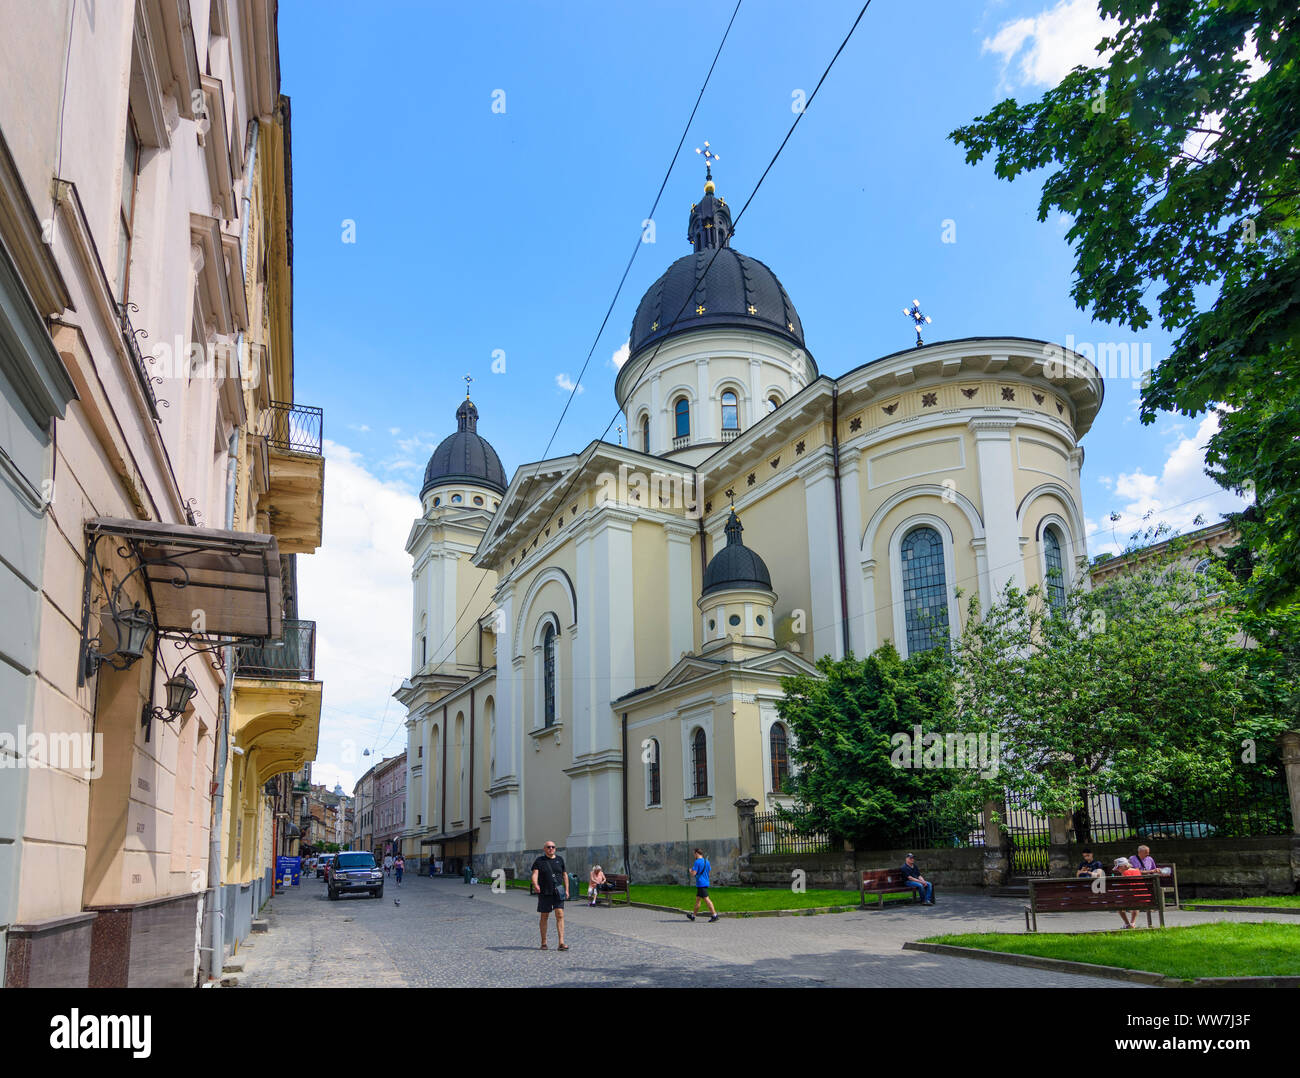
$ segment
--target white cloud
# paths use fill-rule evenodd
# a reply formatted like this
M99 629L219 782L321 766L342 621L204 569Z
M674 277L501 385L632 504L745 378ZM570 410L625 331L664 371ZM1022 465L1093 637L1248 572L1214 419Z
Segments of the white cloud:
M1094 48L1099 42L1118 28L1118 21L1101 19L1096 0L1061 0L1054 7L1035 16L1022 18L1003 24L993 37L983 40L982 51L997 53L1002 59L1000 92L1008 92L1016 86L1055 86L1075 66L1098 66L1102 61Z
M413 521L420 513L419 501L403 486L377 478L367 470L358 454L346 447L326 440L326 455L323 544L316 553L298 558L299 616L317 622L316 677L324 682L322 718L314 781L342 782L346 790L378 757L362 757L362 751L388 742L382 753L389 755L404 748L404 709L389 696L409 673L411 609L411 562L403 547Z
M389 427L388 431L390 435L395 436L399 434L402 428L399 427Z
M1124 503L1116 512L1119 520L1088 521L1090 554L1106 552L1117 554L1127 545L1132 534L1161 523L1168 523L1174 530L1185 533L1198 527L1195 521L1199 515L1205 525L1217 523L1223 514L1245 508L1247 501L1220 487L1205 473L1204 448L1219 426L1217 414L1207 413L1192 436L1178 438L1168 455L1159 476L1149 475L1139 467L1134 472L1122 473L1114 479L1114 493Z
M366 424L349 424L347 429L362 433L370 432L370 427Z
M619 371L629 358L630 352L630 339L613 353L609 361L611 366Z
M572 393L575 388L575 384L566 373L561 372L555 375L555 379L556 385L562 390ZM577 394L583 393L585 388L581 385L577 385L576 390Z

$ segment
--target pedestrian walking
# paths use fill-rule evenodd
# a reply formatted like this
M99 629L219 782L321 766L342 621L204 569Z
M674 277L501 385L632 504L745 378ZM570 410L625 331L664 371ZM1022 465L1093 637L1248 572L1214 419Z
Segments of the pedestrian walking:
M544 843L543 854L536 858L531 867L531 891L538 895L538 906L540 934L540 949L547 950L548 916L553 912L555 917L559 950L564 951L569 949L564 939L564 903L569 897L569 879L563 858L557 855L555 842L549 840Z
M404 859L399 852L393 863L394 873L397 886L401 886L404 869Z
M688 919L692 922L696 920L696 915L699 911L701 901L706 903L711 914L709 924L719 921L719 916L709 894L711 865L701 848L695 848L696 860L689 871L691 875L695 877L697 894L693 912L687 914Z
M390 854L386 854L383 860L384 871L386 877L390 876L393 864L393 858Z

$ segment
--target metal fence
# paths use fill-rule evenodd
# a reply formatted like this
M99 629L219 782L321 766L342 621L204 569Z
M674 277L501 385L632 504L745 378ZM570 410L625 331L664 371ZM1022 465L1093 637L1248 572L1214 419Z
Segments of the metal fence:
M283 637L264 646L241 647L237 649L235 668L236 676L277 680L314 680L315 621L287 620L283 622Z
M1077 842L1108 842L1139 838L1160 840L1226 838L1287 834L1291 831L1290 802L1285 780L1279 775L1255 780L1250 790L1200 791L1178 789L1162 796L1127 796L1092 804L1089 815L1076 814L1070 839Z
M304 406L272 401L261 417L258 432L266 437L271 448L318 455L323 453L323 409L319 407Z
M895 844L911 849L972 848L985 846L985 836L984 823L981 815L962 816L949 814L923 816L900 836L901 841Z
M753 851L758 854L777 854L831 852L839 845L827 834L814 829L803 814L794 814L791 818L775 812L755 814L753 818Z

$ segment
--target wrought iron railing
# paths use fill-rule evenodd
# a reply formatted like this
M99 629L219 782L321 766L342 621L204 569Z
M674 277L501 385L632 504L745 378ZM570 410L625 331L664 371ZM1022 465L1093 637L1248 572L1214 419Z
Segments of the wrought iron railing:
M755 814L753 818L753 851L757 854L778 854L828 852L837 847L832 837L823 832L815 830L801 814L794 814L789 817L775 812Z
M900 836L902 841L898 844L912 849L963 848L983 847L985 843L985 832L982 816L976 815L967 817L951 814L929 815L918 820Z
M264 646L237 648L236 676L277 680L314 680L315 621L287 620L283 622L283 637Z
M1256 778L1248 791L1228 790L1202 791L1176 789L1163 796L1120 796L1094 800L1089 816L1076 815L1070 837L1077 842L1108 842L1141 839L1170 840L1181 839L1234 838L1291 833L1290 802L1285 780L1280 775Z
M321 455L323 451L323 408L304 406L272 401L261 415L257 433L266 437L269 447L288 451Z
M128 314L129 310L139 311L136 304L128 302L118 304L120 327L137 380L149 404L152 417L158 419L158 400L154 388L154 379L149 372L139 345L139 336L148 336L147 331L133 327Z

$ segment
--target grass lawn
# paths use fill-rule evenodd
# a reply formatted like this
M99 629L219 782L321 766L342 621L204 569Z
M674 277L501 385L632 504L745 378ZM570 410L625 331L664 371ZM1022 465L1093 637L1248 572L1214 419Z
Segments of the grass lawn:
M1241 898L1207 899L1184 901L1183 908L1196 908L1199 904L1253 907L1285 907L1300 908L1300 895L1273 895Z
M1203 925L1109 933L970 934L926 937L923 941L1149 971L1188 980L1201 977L1287 975L1300 976L1300 925L1219 922Z
M747 912L839 906L856 907L859 903L858 891L810 889L800 895L786 889L732 887L712 887L709 892L719 912ZM676 885L633 884L630 889L631 901L670 907L689 911L694 907L696 889L692 886ZM912 902L911 895L885 895L886 901ZM526 889L530 886L527 880L508 881L509 887ZM582 901L586 900L586 883L582 887ZM480 876L480 884L491 881Z

